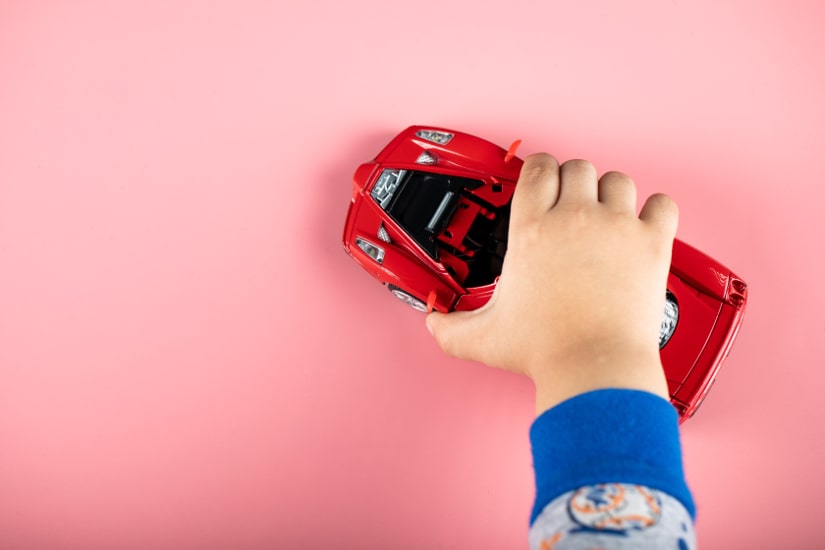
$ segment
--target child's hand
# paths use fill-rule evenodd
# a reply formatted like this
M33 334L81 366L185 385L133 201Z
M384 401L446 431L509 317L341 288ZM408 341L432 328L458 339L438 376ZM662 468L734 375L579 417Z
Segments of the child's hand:
M658 335L664 311L666 282L678 219L678 209L671 198L660 194L650 196L637 218L635 187L630 177L611 171L598 179L596 170L588 161L570 160L560 167L550 155L540 154L526 158L513 199L507 252L501 277L489 304L473 312L431 313L426 321L442 349L448 354L525 374L536 383L538 413L585 391L609 387L642 389L669 398L658 350Z

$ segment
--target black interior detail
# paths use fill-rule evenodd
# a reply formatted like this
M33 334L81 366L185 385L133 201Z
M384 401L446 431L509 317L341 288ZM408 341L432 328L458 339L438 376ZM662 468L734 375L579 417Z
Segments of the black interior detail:
M507 246L510 206L497 207L470 192L484 184L481 180L417 171L408 171L403 177L385 210L422 248L429 256L442 263L450 274L465 287L475 287L490 284L500 275ZM438 238L449 224L457 208L469 208L468 201L480 206L481 210L472 222L459 248ZM501 184L493 184L493 190L501 192ZM452 239L453 235L444 231L446 239Z
M435 236L446 226L455 210L461 191L475 189L484 184L480 180L418 171L410 171L405 176L388 207L385 211L400 224L433 259L439 259ZM443 201L452 192L448 203L431 231L427 228Z
M463 284L466 287L475 287L490 284L501 274L503 262L506 251L510 212L509 204L497 211L495 218L491 220L483 216L478 216L471 227L463 243L466 248L475 252L472 257L466 260L470 272Z

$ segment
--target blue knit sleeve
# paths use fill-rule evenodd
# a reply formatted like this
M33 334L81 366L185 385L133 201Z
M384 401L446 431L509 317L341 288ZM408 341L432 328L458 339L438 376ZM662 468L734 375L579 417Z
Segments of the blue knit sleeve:
M667 493L680 502L693 518L695 514L695 507L684 477L676 411L668 401L648 392L625 389L602 389L579 395L561 403L540 415L533 423L530 432L536 482L536 498L530 521L531 526L545 506L558 496L584 486L602 483L621 483L638 484Z

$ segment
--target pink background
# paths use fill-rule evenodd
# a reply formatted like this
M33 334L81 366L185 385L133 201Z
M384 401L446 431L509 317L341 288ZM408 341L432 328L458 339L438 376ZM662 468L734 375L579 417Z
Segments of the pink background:
M396 2L1 2L0 7L0 547L4 549L244 548L524 548L533 488L527 431L533 415L531 385L516 376L445 358L432 342L420 315L401 306L343 253L339 242L354 169L409 123L436 124L477 134L503 145L523 137L522 155L546 149L561 158L588 157L603 171L617 168L633 175L643 196L658 190L674 195L681 207L680 237L722 261L750 282L750 306L738 341L706 403L683 430L687 474L699 506L698 535L702 549L814 548L822 533L825 363L822 160L825 149L825 10L820 2L488 2L483 0Z

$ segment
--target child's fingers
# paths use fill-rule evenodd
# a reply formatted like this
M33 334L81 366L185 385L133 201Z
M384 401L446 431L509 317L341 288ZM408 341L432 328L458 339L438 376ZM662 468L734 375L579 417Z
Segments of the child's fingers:
M575 159L565 162L560 168L560 177L559 205L580 205L598 202L598 181L597 172L594 166L586 160Z
M662 232L670 239L675 237L678 221L678 208L674 200L666 194L657 193L650 196L645 203L639 215L639 219L655 227L658 231Z
M460 359L473 360L483 360L482 342L485 334L481 326L483 313L479 310L475 311L459 311L446 314L435 312L429 314L426 319L427 327L433 335L440 348L447 354Z
M545 153L531 155L526 158L512 199L511 220L511 227L518 225L523 227L531 221L546 213L557 201L559 190L559 165L555 158Z
M635 185L631 178L623 173L611 171L604 174L599 181L599 201L607 206L612 210L616 212L631 212L635 214L636 210L636 202L637 198Z

